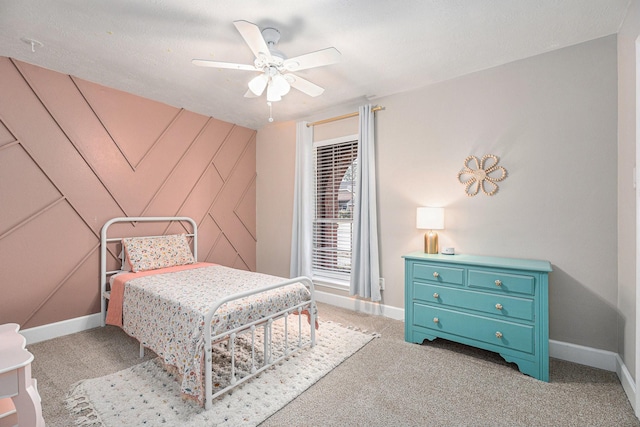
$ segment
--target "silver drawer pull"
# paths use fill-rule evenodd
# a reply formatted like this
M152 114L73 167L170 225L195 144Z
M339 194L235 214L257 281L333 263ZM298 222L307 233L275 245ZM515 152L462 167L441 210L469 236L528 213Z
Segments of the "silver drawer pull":
M433 294L433 298L437 299L439 298L439 294L437 292Z
M496 338L500 338L499 339L503 337L503 334L501 332L497 331L495 334Z
M498 303L495 306L496 309L498 310L502 310L503 308L502 304Z
M433 320L433 322L437 324L438 322L439 324L439 320L438 317L434 317Z
M494 282L496 286L500 287L502 284L501 280L495 280L495 282Z
M434 278L438 278L439 277L439 273L437 272L433 272L433 276Z

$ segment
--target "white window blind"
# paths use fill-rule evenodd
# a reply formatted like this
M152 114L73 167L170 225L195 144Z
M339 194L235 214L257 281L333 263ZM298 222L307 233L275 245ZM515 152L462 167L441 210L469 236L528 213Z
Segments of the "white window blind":
M312 268L314 276L329 278L348 281L351 270L351 260L353 225L354 194L356 185L357 152L358 144L357 138L349 137L335 140L314 143L314 210L313 233L313 251Z

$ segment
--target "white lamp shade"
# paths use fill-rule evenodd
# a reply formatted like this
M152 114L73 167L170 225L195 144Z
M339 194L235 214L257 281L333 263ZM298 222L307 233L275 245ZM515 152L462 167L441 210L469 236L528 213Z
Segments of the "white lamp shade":
M268 78L264 73L253 78L248 84L248 86L252 93L256 95L256 96L260 96L263 92L266 87L268 82Z
M444 208L430 207L417 207L416 226L418 229L422 229L437 230L444 229Z
M290 85L284 77L280 74L277 74L272 77L271 85L273 85L275 90L277 91L280 96L283 96L287 94L290 90Z
M270 102L276 102L281 100L282 99L280 94L272 83L269 83L267 87L267 101Z

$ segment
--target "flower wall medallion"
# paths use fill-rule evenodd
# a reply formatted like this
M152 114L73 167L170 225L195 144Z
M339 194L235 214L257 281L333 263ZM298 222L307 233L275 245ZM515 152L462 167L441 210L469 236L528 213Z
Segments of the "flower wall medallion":
M458 180L465 185L465 191L468 196L475 196L481 188L486 195L491 196L495 194L498 190L497 182L504 180L507 176L507 171L503 166L498 166L499 158L494 155L488 154L483 156L480 161L476 156L471 155L466 158L464 162L464 168L458 174Z

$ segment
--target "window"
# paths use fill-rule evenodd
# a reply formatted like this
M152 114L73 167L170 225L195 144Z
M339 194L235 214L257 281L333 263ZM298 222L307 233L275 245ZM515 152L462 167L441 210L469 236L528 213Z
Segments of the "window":
M356 180L358 143L357 136L348 137L314 143L314 204L312 268L314 277L318 277L336 280L340 282L348 282L351 269L351 259L353 228L353 215Z

